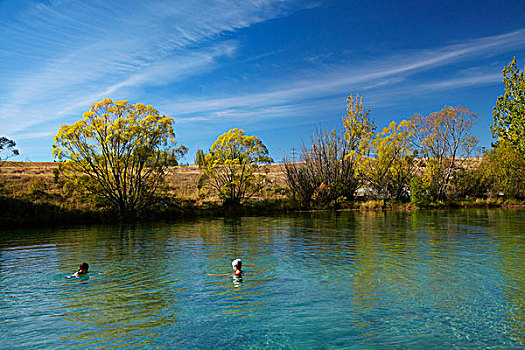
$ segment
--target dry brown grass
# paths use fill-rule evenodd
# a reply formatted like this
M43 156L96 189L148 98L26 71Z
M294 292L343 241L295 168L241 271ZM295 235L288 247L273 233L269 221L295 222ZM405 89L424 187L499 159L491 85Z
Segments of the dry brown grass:
M35 185L42 186L49 192L60 191L54 181L54 172L58 167L58 163L52 162L17 162L9 161L4 163L0 168L0 183L3 183L5 190L14 195L21 194L27 194ZM201 202L205 199L199 197L198 181L200 176L200 172L198 166L191 165L187 166L182 166L170 167L166 180L169 188L168 192L180 198ZM283 170L284 166L280 164L274 164L269 167L269 177L272 187L285 187L285 176ZM207 197L205 201L213 201L217 198ZM268 198L268 193L258 198ZM279 193L271 196L272 198L279 197Z
M180 198L184 199L193 200L200 203L209 202L214 202L218 200L218 198L208 193L205 198L199 195L198 183L200 176L200 172L198 166L192 165L188 166L179 166L170 168L166 179L170 189L170 193L175 195ZM271 183L270 188L282 188L286 187L286 179L283 171L284 165L278 164L274 164L269 167L268 177ZM257 197L257 199L279 198L283 196L279 191L275 192L269 191Z
M54 170L58 168L58 163L54 162L22 162L6 161L0 167L0 184L4 184L4 189L13 195L29 193L36 183L40 186L44 185L46 191L53 192L59 191L54 181ZM168 193L176 196L182 199L195 201L200 203L217 201L217 198L209 194L204 198L199 196L198 181L200 176L200 172L198 166L192 165L181 165L183 166L170 167L167 177ZM271 182L271 188L287 188L284 169L284 164L272 164L269 168L268 176ZM480 165L481 158L471 158L465 160L464 166L468 169L475 169ZM255 199L283 198L282 193L278 191L275 193L270 190ZM418 169L420 173L423 169Z
M14 194L19 194L28 192L32 184L36 182L44 183L49 189L56 189L53 179L54 179L53 171L58 168L58 163L48 162L4 162L0 168L0 183L2 183L7 191Z

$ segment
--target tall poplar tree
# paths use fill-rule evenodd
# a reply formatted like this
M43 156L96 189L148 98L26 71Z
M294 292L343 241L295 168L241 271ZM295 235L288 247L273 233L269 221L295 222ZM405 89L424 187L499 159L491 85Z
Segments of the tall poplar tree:
M516 64L516 57L503 69L503 83L505 87L504 95L498 97L496 105L493 110L493 114L494 124L490 127L494 138L498 138L496 144L501 140L508 140L521 154L525 155L525 73L520 71Z

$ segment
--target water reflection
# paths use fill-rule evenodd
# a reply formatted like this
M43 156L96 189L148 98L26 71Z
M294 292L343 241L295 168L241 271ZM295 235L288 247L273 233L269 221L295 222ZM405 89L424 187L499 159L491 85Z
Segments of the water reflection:
M67 311L63 317L72 324L70 333L61 338L74 344L82 344L91 347L104 347L118 341L121 347L128 347L132 345L150 345L158 341L160 329L165 324L176 323L177 313L177 305L174 301L180 287L171 285L166 277L170 271L170 267L163 258L164 250L156 233L126 226L117 229L97 228L93 237L99 238L91 244L83 242L83 250L99 273L92 274L90 280L80 286L63 286L65 291L58 300ZM88 254L92 249L95 254Z
M384 348L421 348L428 347L459 348L521 348L525 342L524 277L525 246L522 229L525 217L525 211L476 209L447 211L313 213L280 217L257 217L229 219L210 218L171 224L162 223L127 226L102 226L31 231L8 231L0 235L0 306L4 320L0 327L0 348L48 347L119 348L142 347L229 348L325 348L329 347ZM66 279L82 261L90 262L90 279ZM243 258L244 279L231 277L231 258ZM35 266L41 267L36 278Z

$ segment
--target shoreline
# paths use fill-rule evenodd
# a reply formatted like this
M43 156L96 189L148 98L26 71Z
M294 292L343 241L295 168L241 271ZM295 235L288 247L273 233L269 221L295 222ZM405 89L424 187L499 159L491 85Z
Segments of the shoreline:
M12 227L24 227L43 226L47 227L118 224L134 224L143 222L162 221L172 221L203 218L236 218L250 216L267 216L316 213L369 212L407 212L437 210L479 209L520 209L525 208L525 202L519 202L514 200L490 199L441 203L423 207L417 207L407 203L381 205L369 205L373 201L347 203L349 207L335 208L316 208L308 209L292 206L290 200L257 201L238 208L225 208L217 204L205 206L193 206L183 203L177 206L164 207L163 211L157 210L153 207L147 210L139 217L132 219L125 219L117 218L111 211L97 210L68 209L51 204L0 196L0 209L4 213L0 219L0 230Z
M0 208L3 214L0 218L0 228L16 226L27 226L44 225L49 226L99 224L106 224L160 220L177 220L189 218L212 217L268 216L293 213L337 212L350 211L395 211L434 210L472 208L525 208L525 201L502 198L473 198L434 203L422 207L418 207L408 202L385 202L381 200L369 200L359 197L352 201L310 208L303 207L292 197L287 189L282 164L271 164L269 175L273 185L268 192L240 207L234 208L225 208L218 202L218 198L200 196L198 183L200 175L198 166L178 166L170 168L170 173L166 179L167 189L156 195L157 200L135 220L123 220L116 217L113 213L102 208L100 202L92 195L67 190L61 182L57 171L59 162L21 162L5 161L0 168Z

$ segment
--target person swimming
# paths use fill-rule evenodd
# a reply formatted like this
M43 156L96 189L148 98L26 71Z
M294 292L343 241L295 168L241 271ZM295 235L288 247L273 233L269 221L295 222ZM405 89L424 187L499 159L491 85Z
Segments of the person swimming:
M210 273L207 275L218 276L232 276L235 282L236 281L242 282L242 276L244 275L244 271L242 271L242 263L241 259L237 258L231 262L234 272L233 274L229 274L219 273L220 274L214 273Z
M242 270L242 263L241 259L238 258L232 261L232 266L234 270L234 272L232 275L235 277L242 277L244 273Z
M82 264L81 262L79 269L73 276L74 277L79 277L88 273L89 268L89 264L85 262L83 262Z

